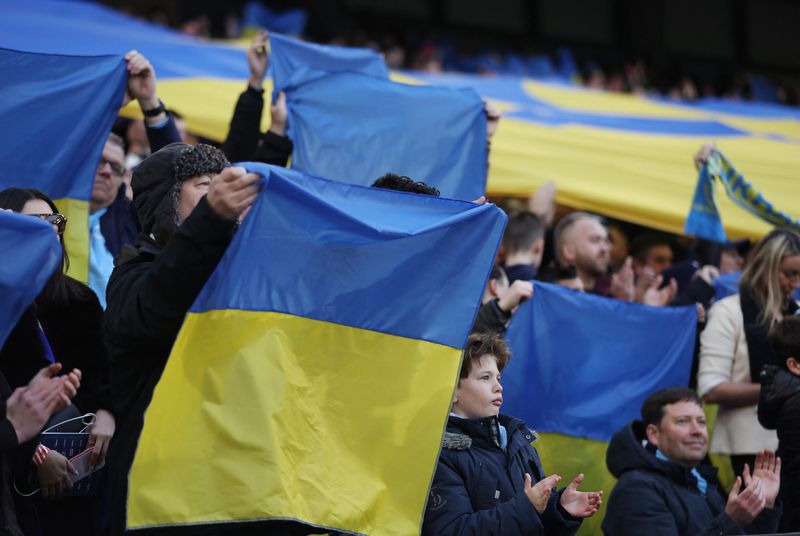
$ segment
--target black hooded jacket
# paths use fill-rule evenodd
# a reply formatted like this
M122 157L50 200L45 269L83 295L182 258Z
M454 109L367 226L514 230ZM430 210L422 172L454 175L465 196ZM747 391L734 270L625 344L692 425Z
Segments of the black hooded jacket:
M609 445L606 456L608 470L619 479L610 496L602 528L606 535L641 535L656 536L725 535L771 533L777 529L781 510L766 508L744 531L725 513L726 499L718 492L717 469L709 465L701 465L696 468L708 484L705 498L698 489L695 478L689 469L675 463L658 459L650 448L643 445L645 434L643 424L639 421L633 421L618 432Z
M761 389L758 410L759 421L765 428L777 430L779 441L778 455L782 459L780 496L783 502L784 512L780 527L781 531L800 531L800 378L783 368L775 366L765 366L761 376Z

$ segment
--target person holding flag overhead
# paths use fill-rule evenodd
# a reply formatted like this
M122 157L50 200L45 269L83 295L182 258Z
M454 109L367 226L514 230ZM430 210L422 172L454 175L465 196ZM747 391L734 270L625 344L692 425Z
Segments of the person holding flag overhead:
M142 230L135 246L125 246L109 282L105 332L110 361L114 404L119 420L117 437L109 455L110 476L112 487L112 534L124 533L128 471L133 459L145 412L187 311L226 250L240 217L253 202L259 189L257 174L247 174L243 168L230 167L221 151L206 145L172 144L146 158L134 171L132 182L134 203Z

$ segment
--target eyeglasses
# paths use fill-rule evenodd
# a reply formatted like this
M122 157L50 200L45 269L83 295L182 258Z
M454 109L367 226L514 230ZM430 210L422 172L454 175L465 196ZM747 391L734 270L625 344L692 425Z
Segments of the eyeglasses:
M103 157L102 156L97 166L98 170L103 168L106 164L110 164L109 165L113 174L117 177L122 177L125 172L125 167L122 165L108 160Z
M30 216L37 217L57 227L57 234L62 235L65 231L66 226L67 222L67 218L65 215L58 213L53 213L51 214L30 214Z

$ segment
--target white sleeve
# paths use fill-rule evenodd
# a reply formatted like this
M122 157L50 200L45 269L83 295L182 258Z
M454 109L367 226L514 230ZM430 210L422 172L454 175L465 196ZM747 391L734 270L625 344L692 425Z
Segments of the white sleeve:
M697 382L698 394L702 397L719 384L732 381L734 358L736 354L739 335L738 316L735 311L731 311L731 306L735 306L737 302L725 300L717 303L710 310L707 324L700 337L700 352Z

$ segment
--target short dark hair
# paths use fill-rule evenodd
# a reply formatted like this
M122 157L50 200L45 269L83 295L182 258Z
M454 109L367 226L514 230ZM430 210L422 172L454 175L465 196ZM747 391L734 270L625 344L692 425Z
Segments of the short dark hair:
M786 361L790 356L800 361L800 317L796 316L787 316L773 328L770 338L777 357L781 363L782 366L786 367Z
M650 248L656 245L666 245L673 249L674 248L672 239L666 234L654 232L645 232L637 235L630 243L630 251L633 257L641 264L645 263Z
M495 262L492 268L489 280L501 280L508 277L505 271L499 264Z
M521 211L510 216L508 222L503 238L503 245L505 246L507 254L513 254L531 248L537 240L544 237L545 231L545 225L538 216L531 212L527 211Z
M642 421L645 427L651 424L658 426L664 416L664 406L680 402L693 402L702 407L700 398L694 390L681 387L670 387L663 388L649 395L641 407L641 413Z
M480 361L481 358L489 354L496 358L498 371L502 371L508 363L511 357L510 351L505 341L496 333L474 333L469 336L463 353L463 357L460 375L460 379L467 378L474 364Z
M409 177L405 176L400 176L393 173L388 173L383 176L375 180L371 186L374 187L393 190L435 196L439 198L440 194L439 190L423 182L415 181Z

